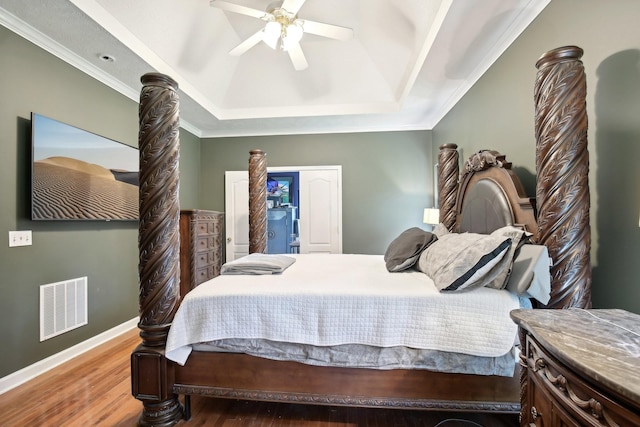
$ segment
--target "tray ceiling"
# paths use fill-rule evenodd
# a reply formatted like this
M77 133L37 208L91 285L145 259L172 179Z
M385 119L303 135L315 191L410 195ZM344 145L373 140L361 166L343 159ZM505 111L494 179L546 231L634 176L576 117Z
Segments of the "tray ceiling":
M228 55L231 49L265 26L265 22L255 18L211 7L208 0L29 0L0 0L0 23L83 71L137 101L141 87L140 77L147 72L155 71L167 74L180 84L181 126L200 137L352 132L432 129L438 122L544 8L551 0L407 0L399 1L369 0L306 0L298 14L299 18L352 28L355 36L346 42L305 33L300 43L309 66L303 71L295 71L286 52L259 43L240 56ZM265 11L275 4L268 0L226 0L233 3Z

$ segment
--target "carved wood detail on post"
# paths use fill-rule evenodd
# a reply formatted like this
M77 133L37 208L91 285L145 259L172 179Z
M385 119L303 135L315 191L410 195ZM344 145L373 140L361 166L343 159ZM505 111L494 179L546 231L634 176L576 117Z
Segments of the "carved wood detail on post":
M493 166L503 167L509 169L511 168L511 163L506 161L506 156L494 150L481 150L470 157L465 162L463 173L463 175L474 172L485 170Z
M179 260L179 202L178 198L179 182L178 164L179 160L179 121L177 89L178 85L170 77L155 73L149 73L140 78L143 84L140 100L139 115L140 122L139 141L140 165L139 177L140 193L139 207L140 217L139 222L140 330L144 344L148 346L164 346L168 330L179 302L179 281L180 277Z
M546 245L554 262L551 269L552 291L548 308L591 307L591 272L590 249L591 245L589 212L590 200L588 178L589 159L587 144L586 81L582 60L583 49L575 46L566 46L546 52L536 63L537 72L534 91L535 105L536 165L538 175L536 189L538 220L538 243Z
M142 426L171 426L182 418L182 408L177 397L172 391L172 365L164 358L164 349L169 328L180 301L179 287L180 277L179 252L180 248L179 229L180 212L178 195L179 189L179 139L178 84L168 76L157 73L149 73L141 77L143 86L140 97L139 116L139 151L140 155L139 188L139 277L140 335L143 341L132 355L132 391L134 396L143 402L143 411L138 422Z
M438 184L439 206L440 223L446 226L447 229L451 231L456 221L456 200L458 191L459 177L459 156L456 144L444 144L439 147L438 164Z
M249 253L267 253L267 168L266 153L258 149L250 150L249 167Z

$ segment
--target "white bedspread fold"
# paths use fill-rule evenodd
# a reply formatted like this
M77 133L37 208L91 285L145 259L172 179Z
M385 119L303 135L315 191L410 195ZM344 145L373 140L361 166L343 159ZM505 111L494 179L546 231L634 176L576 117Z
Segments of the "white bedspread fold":
M391 273L387 271L382 255L295 254L296 261L283 274L254 276L234 275L219 276L198 286L185 297L176 314L169 332L166 349L166 357L180 364L186 363L192 344L227 338L257 338L322 346L355 343L382 347L403 346L493 357L502 355L511 350L516 339L517 325L509 318L509 312L519 307L519 298L508 291L482 288L460 293L439 293L429 277L418 271Z
M296 261L294 257L276 254L271 254L253 253L229 262L222 265L221 272L222 275L231 275L242 274L251 275L280 274Z

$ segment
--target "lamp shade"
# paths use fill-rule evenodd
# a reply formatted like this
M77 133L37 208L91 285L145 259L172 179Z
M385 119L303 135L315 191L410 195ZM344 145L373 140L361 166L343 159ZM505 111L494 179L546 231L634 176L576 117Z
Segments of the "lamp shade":
M281 28L282 28L280 23L273 21L268 22L263 30L262 39L267 45L273 49L275 49L281 34Z
M294 22L286 26L284 31L282 35L282 49L287 51L297 44L301 39L303 35L303 31L302 26L296 20Z
M424 211L423 218L423 222L426 224L435 225L439 224L440 221L439 216L439 209L435 208L425 208Z

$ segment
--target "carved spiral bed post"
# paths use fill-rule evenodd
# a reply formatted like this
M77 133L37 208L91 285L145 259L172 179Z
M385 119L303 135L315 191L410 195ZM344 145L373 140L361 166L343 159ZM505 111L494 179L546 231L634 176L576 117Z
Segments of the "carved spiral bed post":
M250 150L249 167L249 253L267 253L267 208L266 204L267 196L267 170L266 153L258 149Z
M440 223L446 226L447 230L452 230L456 220L456 208L455 210L459 181L459 156L456 144L444 144L439 147L440 151L438 157L438 184L439 206Z
M583 49L575 46L565 46L546 52L536 63L538 70L535 83L535 119L537 183L536 194L538 217L538 243L546 245L554 262L551 269L552 293L547 308L591 307L591 272L590 249L591 245L589 212L590 200L588 179L589 157L587 146L586 81L582 60Z
M152 72L141 77L143 85L140 98L139 117L140 126L139 135L140 165L139 180L140 209L139 230L139 274L140 334L142 342L131 355L132 395L143 402L143 410L138 422L142 426L170 426L181 420L183 411L177 396L172 392L173 374L172 365L164 358L164 349L169 328L179 304L179 283L180 279L179 256L180 243L179 234L179 139L178 84L168 76Z

